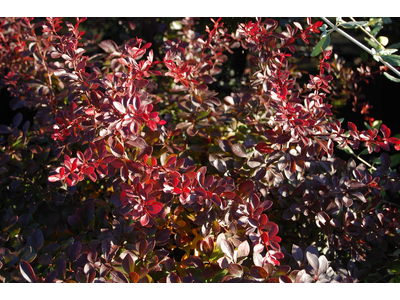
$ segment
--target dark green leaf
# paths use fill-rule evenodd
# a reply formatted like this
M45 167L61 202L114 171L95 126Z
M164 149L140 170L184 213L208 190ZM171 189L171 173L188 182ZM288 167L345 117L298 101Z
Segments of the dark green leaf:
M385 61L389 63L394 66L400 66L400 57L399 55L395 55L394 54L390 55L381 55L381 58Z
M390 279L389 283L400 283L400 275L398 275Z
M391 156L390 155L391 161L390 167L393 168L397 166L400 162L400 154L396 154Z
M311 54L312 57L314 57L320 54L322 51L323 50L325 50L325 48L329 46L330 42L330 35L329 33L324 37L323 37L315 47L312 53ZM321 47L322 49L321 51Z
M199 120L205 118L210 112L210 110L205 110L207 111L199 111L201 112L197 113L196 118L196 120Z

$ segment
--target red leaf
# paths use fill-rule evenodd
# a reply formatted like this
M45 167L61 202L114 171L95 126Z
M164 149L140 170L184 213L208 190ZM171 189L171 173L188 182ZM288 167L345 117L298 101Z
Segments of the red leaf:
M221 199L215 194L213 194L211 198L211 201L218 206L221 206Z
M255 187L254 183L250 180L243 181L245 182L240 183L239 187L239 191L243 194L245 194L249 193L255 189Z
M255 147L255 149L261 153L268 154L274 152L274 150L269 146L271 145L269 145L264 142L259 142Z
M169 166L175 163L177 159L177 154L170 154L166 159L165 166Z
M386 125L382 124L380 128L380 130L383 134L384 138L386 138L390 137L391 131Z
M137 283L139 280L139 275L135 272L134 271L129 273L129 277L132 283Z
M154 203L150 203L152 204L147 206L147 210L150 214L155 215L159 213L162 209L163 208L163 204L159 202L152 202Z

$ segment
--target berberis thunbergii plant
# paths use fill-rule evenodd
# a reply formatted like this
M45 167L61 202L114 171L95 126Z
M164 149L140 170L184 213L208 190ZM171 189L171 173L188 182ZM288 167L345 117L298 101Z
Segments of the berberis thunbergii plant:
M390 145L400 150L400 143L387 126L363 130L351 122L342 123L332 112L329 98L335 81L335 68L331 66L332 50L321 50L319 66L314 73L306 74L306 85L299 84L300 75L292 62L300 46L309 49L316 45L323 22L309 18L282 28L277 21L265 18L243 19L228 30L223 19L177 19L158 27L154 41L132 36L120 44L108 38L98 43L95 31L85 33L81 28L93 29L92 19L30 18L8 18L0 18L0 75L1 93L9 92L11 109L16 110L11 124L0 125L1 224L0 247L0 278L2 282L345 282L400 281L400 241L398 208L391 202L399 197L400 184L399 175L391 166ZM341 149L363 149L381 154L374 166L350 159L346 161L334 155ZM229 57L238 51L244 53L247 67L235 76L227 77L233 67ZM29 120L19 111L23 106L34 115ZM133 18L128 24L132 31L136 26Z

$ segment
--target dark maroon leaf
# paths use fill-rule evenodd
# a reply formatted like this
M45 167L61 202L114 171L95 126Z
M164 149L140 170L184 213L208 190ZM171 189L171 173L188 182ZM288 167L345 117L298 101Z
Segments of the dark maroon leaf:
M275 272L274 275L275 276L285 275L289 273L291 268L289 268L291 267L286 265L282 265L278 267Z
M285 133L286 134L283 134L279 135L276 139L276 143L281 144L283 144L289 141L291 137L290 135Z
M238 261L239 261L244 258L248 256L250 252L250 246L248 242L247 241L243 241L238 247L237 252L237 257Z
M319 267L319 265L318 256L313 253L309 252L306 252L306 256L309 263L316 272L318 271Z
M280 275L279 278L279 282L282 283L292 283L292 280L286 275Z
M295 260L296 260L299 265L300 266L303 260L303 253L302 249L298 246L294 244L292 246L292 255Z
M230 274L236 277L241 277L243 274L243 269L241 265L232 263L228 265L228 269Z
M169 240L171 235L171 231L168 229L162 229L156 233L156 246L161 246L166 244Z
M240 183L239 188L240 193L246 195L255 189L255 187L254 182L250 180L247 180Z
M76 260L78 256L81 251L82 247L82 243L79 241L75 241L70 247L67 255L71 262Z
M107 237L106 239L104 239L101 245L101 247L104 257L107 263L108 262L109 262L111 258L110 257L111 247L111 243Z
M324 255L320 256L318 260L319 262L319 268L317 274L319 277L322 273L323 274L327 271L328 267L329 266L328 261Z
M57 274L58 276L58 271L56 270L52 270L54 271L49 272L46 277L45 279L45 283L53 283L56 278Z
M24 279L30 283L35 283L37 282L37 278L32 268L29 263L23 260L21 260L19 266L19 268L20 272Z
M199 187L196 187L194 190L197 195L199 196L206 197L207 193L206 192L203 188Z
M382 153L380 157L381 163L381 167L383 170L387 170L390 166L391 162L391 157L386 153Z
M86 282L88 283L92 283L94 280L96 276L96 272L95 269L91 263L86 263L83 270L85 275L86 275Z
M16 128L20 125L23 119L23 117L21 113L20 112L16 114L13 119L13 127Z
M129 283L127 279L124 274L119 271L111 271L110 274L112 278L115 283Z
M232 152L236 155L240 157L247 157L246 150L242 144L238 143L234 144L231 147Z
M134 271L134 267L135 267L134 261L132 257L128 252L123 260L122 264L125 271L125 272L129 274Z
M209 156L209 160L211 164L212 165L220 172L225 173L227 170L227 166L225 162L221 156L213 154L210 154Z
M268 278L269 275L265 268L258 266L253 265L252 267L251 265L250 272L251 276L252 276L257 279L264 279Z
M361 200L362 202L367 203L367 201L364 195L365 194L363 194L360 192L354 191L356 192L352 192L351 194Z
M217 139L218 143L218 144L221 149L225 152L230 152L231 150L232 143L228 140Z
M104 277L108 275L107 274L112 270L112 267L108 264L102 264L100 267L99 273L100 277Z
M198 133L198 129L196 128L195 124L191 124L186 130L187 134L190 136L194 136Z
M263 179L265 177L266 173L266 169L264 167L262 168L257 171L256 172L254 178L255 180L259 181Z
M31 243L33 248L37 251L42 247L44 240L43 234L42 233L40 229L36 229L31 238Z
M221 244L221 249L227 257L228 256L232 261L233 259L234 253L234 249L232 245L228 240L224 239L222 239Z
M211 76L207 75L202 75L198 77L199 79L205 83L210 84L214 82L214 80Z
M117 52L118 51L118 47L116 43L114 41L110 40L104 40L97 45L106 52L109 53Z
M193 266L197 269L202 269L204 268L204 264L202 260L199 257L191 255L186 259L181 262L181 263L186 266Z
M317 215L318 219L322 225L325 225L329 223L330 222L330 218L329 217L324 211L319 211Z
M181 281L178 275L174 272L170 272L167 277L166 280L167 283L180 283Z
M7 134L11 133L11 129L7 126L2 124L0 124L0 134Z
M215 205L220 206L221 206L222 203L220 197L215 194L213 194L211 198L211 200Z
M287 209L282 216L283 219L286 220L290 220L294 215L294 213L289 209Z
M65 279L66 275L66 262L63 258L59 258L57 264L57 270L59 274L60 274L63 279Z

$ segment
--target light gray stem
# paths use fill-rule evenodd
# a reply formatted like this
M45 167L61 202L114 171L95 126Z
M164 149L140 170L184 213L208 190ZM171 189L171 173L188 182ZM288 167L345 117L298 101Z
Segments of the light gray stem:
M329 25L336 31L347 38L360 47L368 53L374 56L374 53L368 48L357 40L355 39L344 31L339 28L332 23L325 17L321 17L321 19ZM389 68L395 73L399 76L400 76L400 72L391 65L385 61L378 55L379 61L383 64Z

